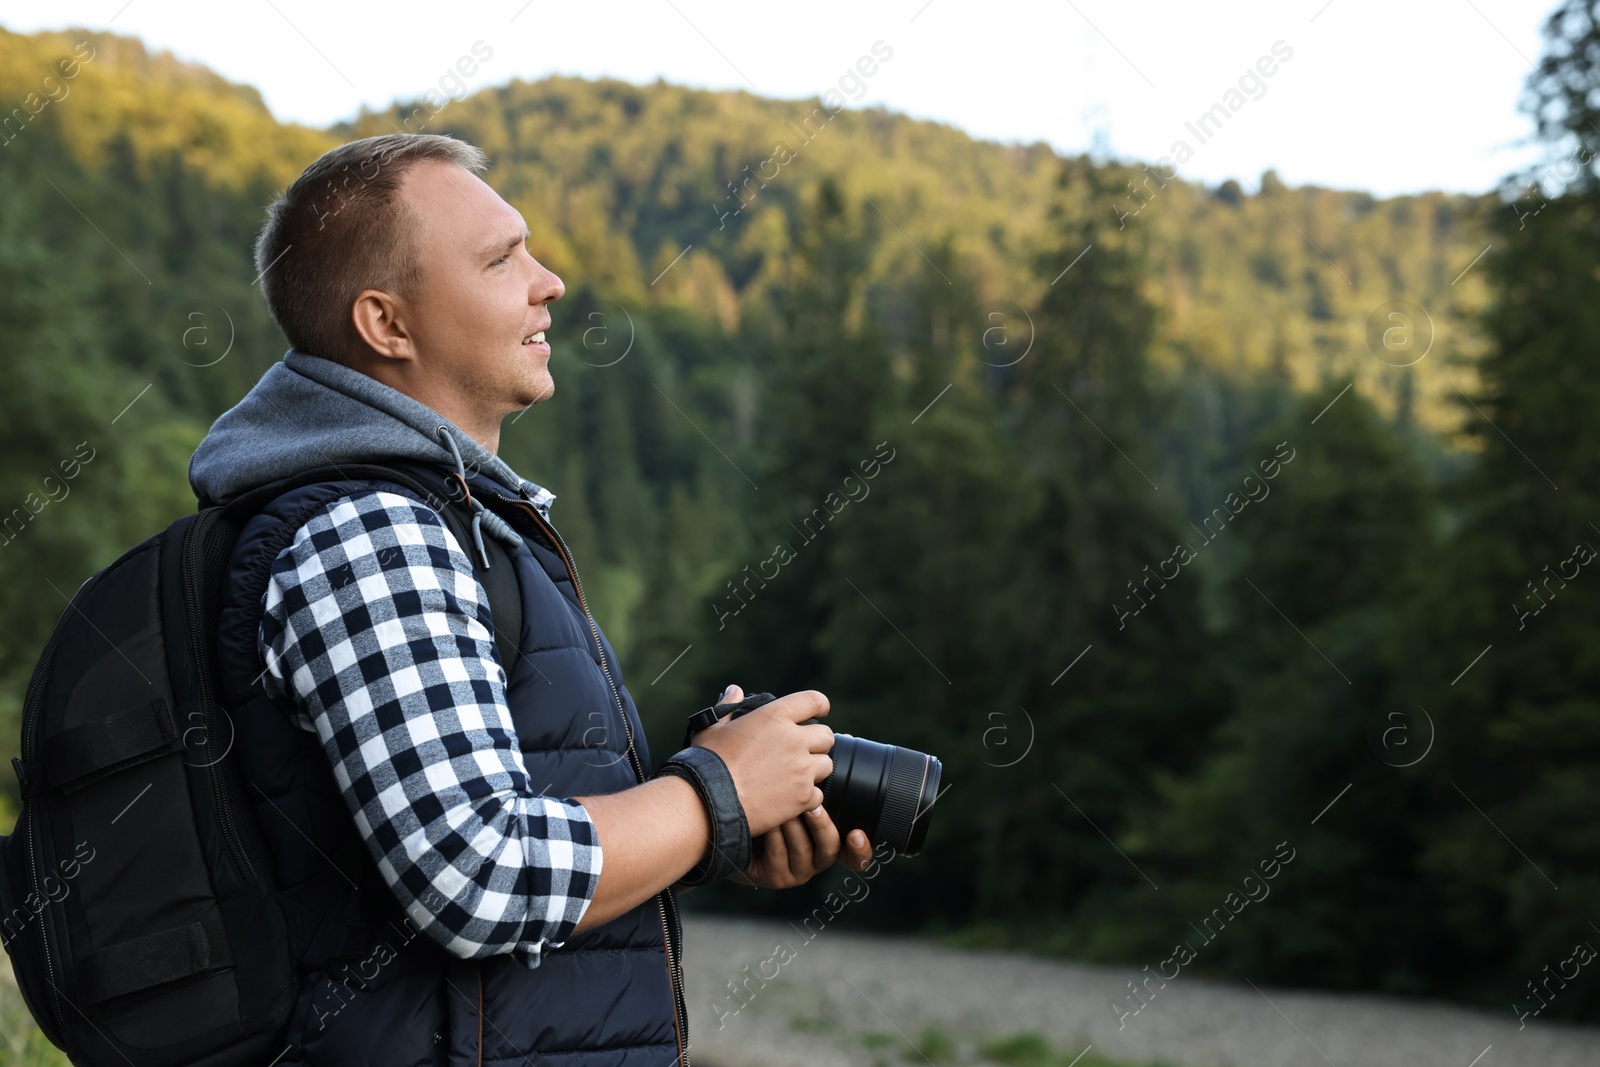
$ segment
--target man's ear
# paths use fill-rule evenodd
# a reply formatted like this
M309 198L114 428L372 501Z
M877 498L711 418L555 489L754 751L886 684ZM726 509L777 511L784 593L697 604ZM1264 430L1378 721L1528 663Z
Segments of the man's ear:
M392 294L381 290L367 289L358 294L353 303L351 315L358 347L364 347L377 356L385 359L402 360L414 359L416 354L412 339L403 317L404 303Z

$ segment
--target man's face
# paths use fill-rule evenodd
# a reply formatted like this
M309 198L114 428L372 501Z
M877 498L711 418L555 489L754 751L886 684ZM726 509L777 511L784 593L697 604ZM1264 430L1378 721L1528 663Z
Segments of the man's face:
M427 160L409 169L399 193L415 221L414 248L421 264L421 286L406 302L406 320L423 363L442 388L463 397L470 405L497 419L550 397L555 387L547 365L552 351L544 336L552 321L547 305L565 293L562 281L535 260L524 245L528 232L520 213L475 175L453 164Z

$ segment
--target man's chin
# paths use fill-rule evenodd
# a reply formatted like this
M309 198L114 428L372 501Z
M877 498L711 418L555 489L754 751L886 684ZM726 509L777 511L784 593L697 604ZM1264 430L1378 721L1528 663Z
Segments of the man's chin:
M555 391L555 384L552 376L547 371L536 377L530 389L525 389L518 398L519 410L523 410L549 399Z

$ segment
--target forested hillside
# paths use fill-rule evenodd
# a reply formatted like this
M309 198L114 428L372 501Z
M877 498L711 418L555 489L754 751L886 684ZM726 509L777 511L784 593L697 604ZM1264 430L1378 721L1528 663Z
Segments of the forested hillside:
M1207 189L1149 168L977 141L954 129L890 113L653 85L557 78L399 104L326 131L278 123L255 91L110 34L0 35L0 176L0 514L0 719L13 752L17 710L37 653L73 588L128 547L195 505L185 481L189 451L287 346L254 288L250 248L273 193L340 140L396 130L451 134L481 145L495 162L486 179L527 218L533 252L569 285L552 314L554 398L506 422L501 455L559 496L551 516L575 549L594 610L621 658L660 760L715 689L823 689L834 728L939 753L947 782L924 853L887 869L873 900L839 921L897 925L1153 967L1217 907L1237 920L1197 951L1194 969L1274 981L1509 1001L1585 933L1599 869L1598 602L1566 571L1558 598L1528 596L1600 521L1592 493L1600 267L1595 199L1567 198L1529 220L1491 195L1392 198L1258 180ZM821 901L825 885L755 899L706 889L686 901L799 910ZM1547 1014L1600 1018L1600 982L1585 973ZM1271 899L1235 909L1241 879L1276 859Z

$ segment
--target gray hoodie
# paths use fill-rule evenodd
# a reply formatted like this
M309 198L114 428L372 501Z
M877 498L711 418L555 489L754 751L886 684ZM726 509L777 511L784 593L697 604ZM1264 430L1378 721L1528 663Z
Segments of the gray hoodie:
M412 459L456 465L456 459L436 434L441 425L451 437L465 465L531 501L546 517L555 495L520 476L461 429L417 400L342 364L291 348L282 361L272 365L240 402L219 416L190 460L189 479L199 501L222 504L249 489L321 465Z

